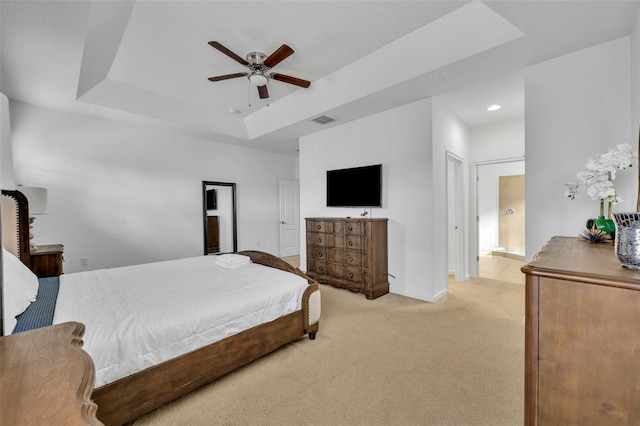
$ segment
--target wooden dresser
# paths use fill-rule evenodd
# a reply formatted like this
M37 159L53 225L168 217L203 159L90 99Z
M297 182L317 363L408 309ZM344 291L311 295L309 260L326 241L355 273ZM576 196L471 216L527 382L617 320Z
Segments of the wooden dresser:
M387 219L343 218L306 218L307 274L318 282L353 291L364 293L367 299L374 299L389 292L387 246Z
M96 418L97 406L90 400L94 383L94 367L90 356L81 348L85 325L75 322L69 322L0 338L0 425L103 425Z
M581 239L568 237L553 237L548 243L522 271L526 273L525 370L525 425L598 425L640 425L640 272L622 268L611 244L593 244Z

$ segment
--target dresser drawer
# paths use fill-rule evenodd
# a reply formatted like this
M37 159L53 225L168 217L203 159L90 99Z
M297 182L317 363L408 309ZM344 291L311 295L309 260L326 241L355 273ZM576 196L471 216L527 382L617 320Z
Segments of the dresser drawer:
M314 246L309 248L307 252L309 257L315 259L319 260L324 261L328 259L327 249L328 251L328 249L322 246Z
M329 260L335 262L341 263L350 266L362 266L363 258L362 254L358 251L346 250L340 250L336 249L329 253Z
M362 238L360 236L352 235L346 235L345 238L345 246L344 244L345 249L358 250L362 250L363 246L362 242Z
M327 274L327 263L323 261L315 260L308 260L308 266L309 272L312 272L316 274L325 275Z
M312 233L307 233L307 244L310 245L324 247L334 247L334 234Z
M347 222L345 226L345 233L348 234L354 234L361 235L363 230L362 227L362 223L358 222Z
M344 278L351 281L356 282L362 282L362 269L358 267L346 267L345 269Z
M312 231L318 233L334 233L334 229L333 222L327 222L318 220L309 221L311 225L309 231Z

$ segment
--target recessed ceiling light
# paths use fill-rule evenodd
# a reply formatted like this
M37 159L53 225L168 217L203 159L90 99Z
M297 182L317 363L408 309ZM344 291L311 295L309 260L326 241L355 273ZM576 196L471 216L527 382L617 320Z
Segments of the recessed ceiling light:
M498 105L495 104L490 106L486 109L489 111L495 111L501 108L501 107L502 106Z
M241 112L242 111L232 108L228 110L229 113L234 114L240 114Z

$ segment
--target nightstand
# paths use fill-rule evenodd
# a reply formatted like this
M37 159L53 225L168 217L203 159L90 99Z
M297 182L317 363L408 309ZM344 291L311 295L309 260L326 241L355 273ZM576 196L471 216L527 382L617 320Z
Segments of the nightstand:
M38 278L41 278L61 275L63 272L63 244L54 244L52 245L43 245L37 246L37 250L33 250L30 254L31 260L31 270L35 273Z

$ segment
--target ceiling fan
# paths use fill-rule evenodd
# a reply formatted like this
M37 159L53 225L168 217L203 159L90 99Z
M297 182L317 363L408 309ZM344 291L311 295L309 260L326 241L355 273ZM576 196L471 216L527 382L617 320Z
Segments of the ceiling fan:
M234 73L207 78L213 82L241 77L247 77L251 83L256 86L261 100L269 97L267 85L270 79L276 80L306 88L310 87L310 81L305 80L282 74L270 72L272 68L295 52L293 49L285 44L268 56L260 52L252 52L247 55L245 60L218 42L211 40L208 44L248 68L248 72Z

